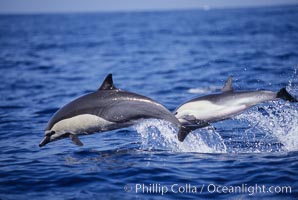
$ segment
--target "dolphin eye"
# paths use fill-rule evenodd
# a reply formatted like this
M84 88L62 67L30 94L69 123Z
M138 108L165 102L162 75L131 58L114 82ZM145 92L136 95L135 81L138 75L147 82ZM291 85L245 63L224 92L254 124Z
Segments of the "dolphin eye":
M174 115L177 115L179 113L177 112L176 111Z

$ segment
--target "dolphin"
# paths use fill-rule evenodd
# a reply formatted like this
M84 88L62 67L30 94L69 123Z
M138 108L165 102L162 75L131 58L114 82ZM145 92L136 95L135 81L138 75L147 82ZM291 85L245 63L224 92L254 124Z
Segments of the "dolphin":
M137 94L129 92L116 88L113 82L112 74L109 74L105 79L97 91L84 95L70 102L58 110L49 121L46 128L44 138L39 145L41 147L47 144L47 143L69 137L76 145L82 146L83 144L78 137L80 135L86 135L98 132L108 131L127 127L138 123L140 120L154 118L168 121L180 129L178 131L191 131L187 128L182 128L177 118L167 109L159 103L147 97Z
M195 130L195 129L205 127L210 125L210 123L219 121L227 119L240 113L260 103L273 100L282 99L291 102L298 102L295 98L289 94L285 88L280 89L278 92L274 92L265 90L253 91L234 91L232 84L232 77L230 76L222 89L222 92L217 94L212 94L195 98L188 101L177 107L174 113L176 117L180 122L184 126L190 129ZM183 141L190 131L188 132L179 132L178 137L179 141Z

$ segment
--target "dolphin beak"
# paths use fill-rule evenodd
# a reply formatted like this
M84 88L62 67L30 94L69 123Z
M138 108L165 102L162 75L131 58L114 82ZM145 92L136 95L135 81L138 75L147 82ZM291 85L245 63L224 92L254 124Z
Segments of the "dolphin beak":
M45 136L41 142L40 141L39 147L45 146L46 144L50 142L50 136Z

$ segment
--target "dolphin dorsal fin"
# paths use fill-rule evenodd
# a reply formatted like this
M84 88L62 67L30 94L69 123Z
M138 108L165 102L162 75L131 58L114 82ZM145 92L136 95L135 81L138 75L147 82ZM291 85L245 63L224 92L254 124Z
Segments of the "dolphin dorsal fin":
M118 89L114 86L113 81L112 74L108 74L107 76L100 87L99 87L98 91L101 90L111 90Z
M233 91L232 82L232 76L229 76L229 77L226 82L224 86L221 91L224 92L232 92Z

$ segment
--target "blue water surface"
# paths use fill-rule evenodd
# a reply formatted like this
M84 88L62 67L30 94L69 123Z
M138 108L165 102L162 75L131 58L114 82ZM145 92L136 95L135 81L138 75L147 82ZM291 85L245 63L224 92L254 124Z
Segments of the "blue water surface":
M261 104L233 118L191 133L183 143L177 141L176 130L167 123L157 120L148 120L129 128L81 137L84 147L75 146L69 139L53 142L42 148L37 147L43 137L45 125L55 111L74 98L97 89L107 73L113 73L115 85L119 88L148 96L160 102L172 111L183 102L194 97L220 91L229 74L234 77L234 89L239 90L251 90L264 89L276 91L284 87L298 98L298 6L281 7L215 10L203 11L196 10L153 12L28 15L0 15L0 22L0 177L0 199L161 199L165 198L172 199L298 199L298 105L280 101ZM232 191L237 185L242 191Z

